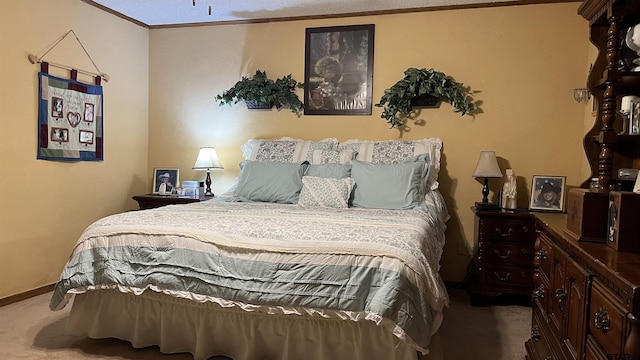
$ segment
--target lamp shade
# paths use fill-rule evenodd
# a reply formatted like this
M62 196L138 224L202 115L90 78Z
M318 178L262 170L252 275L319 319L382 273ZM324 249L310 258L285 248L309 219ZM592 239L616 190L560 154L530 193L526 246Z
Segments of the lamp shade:
M201 147L196 161L192 169L198 170L202 170L223 169L223 167L219 160L218 156L214 147Z
M495 153L495 151L481 151L479 159L475 170L472 177L481 178L499 178L503 176L503 175L499 167Z

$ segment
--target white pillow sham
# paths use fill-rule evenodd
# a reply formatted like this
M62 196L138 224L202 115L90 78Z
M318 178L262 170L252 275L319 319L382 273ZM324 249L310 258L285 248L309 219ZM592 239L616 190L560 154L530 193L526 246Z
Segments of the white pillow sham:
M353 150L357 152L356 159L361 161L375 163L401 163L417 155L428 153L430 166L427 188L434 190L438 188L439 184L437 180L440 168L440 164L442 145L442 140L434 137L417 140L408 141L398 140L389 140L381 141L350 139L340 143L337 150Z
M315 149L313 153L311 164L326 164L330 163L337 164L348 164L352 160L356 158L357 153L353 150L349 149L340 151L338 150L333 150Z
M245 160L269 162L289 162L312 161L313 153L315 149L328 150L333 150L337 148L338 142L337 138L329 138L318 141L296 139L288 137L272 140L260 139L251 139L241 146L241 150Z

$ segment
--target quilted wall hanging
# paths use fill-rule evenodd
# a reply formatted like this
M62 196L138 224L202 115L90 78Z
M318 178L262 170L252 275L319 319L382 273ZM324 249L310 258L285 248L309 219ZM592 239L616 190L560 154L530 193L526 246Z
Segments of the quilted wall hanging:
M38 159L51 160L92 161L103 161L103 91L102 86L83 83L73 79L65 79L56 77L40 71L39 76L38 134Z
M46 48L41 56L32 54L28 54L28 60L33 64L39 63L42 69L38 74L38 145L37 158L45 160L91 161L103 161L103 89L101 85L101 80L109 81L109 76L105 73L101 73L97 66L78 37L73 30L69 30ZM65 39L69 34L73 34L78 43L98 72L95 73L64 65L43 61L43 57ZM70 70L70 79L59 78L49 74L49 66ZM94 77L95 85L81 82L76 79L79 72Z

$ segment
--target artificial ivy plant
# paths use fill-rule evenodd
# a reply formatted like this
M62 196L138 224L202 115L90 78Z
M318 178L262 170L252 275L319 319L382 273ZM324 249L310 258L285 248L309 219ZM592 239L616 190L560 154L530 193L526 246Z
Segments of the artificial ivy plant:
M232 104L242 101L246 103L248 107L252 107L253 103L268 104L265 108L272 108L274 105L278 110L282 108L287 108L300 117L304 105L295 92L295 88L303 88L304 84L296 81L290 74L274 80L268 78L265 71L257 70L253 77L244 76L237 83L221 94L216 95L215 100L219 101L219 105Z
M442 100L449 103L454 107L454 111L459 112L463 115L472 113L477 109L477 105L473 102L468 89L463 86L463 84L455 81L444 73L432 69L426 69L408 68L404 73L404 78L399 81L385 91L379 102L375 106L380 107L384 107L381 117L391 124L392 128L404 125L406 118L410 116L414 108L419 106L415 103L416 99L427 97L433 97L437 100Z

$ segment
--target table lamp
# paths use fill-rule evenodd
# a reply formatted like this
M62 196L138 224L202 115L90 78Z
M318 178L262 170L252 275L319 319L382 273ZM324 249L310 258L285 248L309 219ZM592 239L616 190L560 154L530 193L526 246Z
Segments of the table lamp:
M488 178L499 178L503 177L496 158L495 151L481 151L479 159L475 170L472 177L479 178L484 178L484 182L482 192L483 197L481 203L477 202L475 204L476 209L498 209L498 205L489 203L488 200L489 191L488 182Z
M206 185L205 196L214 196L211 190L211 183L210 170L222 170L223 168L218 158L218 156L214 147L201 147L196 161L192 169L197 170L206 170L207 174L205 183Z

